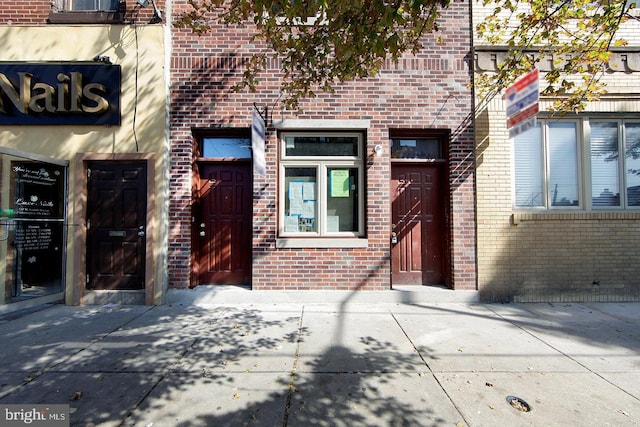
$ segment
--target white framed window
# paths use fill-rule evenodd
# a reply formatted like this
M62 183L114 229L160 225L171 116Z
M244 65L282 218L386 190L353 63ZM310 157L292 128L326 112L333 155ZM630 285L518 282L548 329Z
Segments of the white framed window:
M582 205L580 182L579 177L580 167L579 163L578 126L578 121L551 121L539 120L537 126L524 133L517 136L514 140L515 182L515 206L521 208L525 207L554 209L561 208L576 208Z
M117 11L119 8L120 0L63 0L61 10L68 11Z
M584 117L578 120L562 120L540 119L536 127L514 138L514 204L516 208L551 209L640 209L640 121Z
M124 16L124 10L120 11L120 4L122 0L52 0L53 5L47 21L52 24L104 24L119 23L123 22Z
M590 147L591 191L592 205L595 207L617 207L621 206L620 182L621 172L620 170L621 164L619 157L620 149L619 128L620 124L616 121L590 122Z
M591 193L593 208L640 208L640 122L620 120L593 120L588 123L590 138Z
M312 238L335 237L360 237L364 235L364 187L363 134L354 132L318 133L284 132L280 136L279 234L280 237L299 237Z

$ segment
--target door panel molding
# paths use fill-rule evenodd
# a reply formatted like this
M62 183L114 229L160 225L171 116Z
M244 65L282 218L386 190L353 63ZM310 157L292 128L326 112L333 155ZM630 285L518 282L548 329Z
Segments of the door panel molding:
M447 190L445 183L447 178L445 164L431 163L397 163L393 162L391 168L390 193L392 233L398 241L391 244L392 285L443 285L448 283L448 241L449 235L446 218Z
M147 189L146 208L145 274L145 305L153 305L156 288L155 274L156 268L156 260L154 254L156 227L154 218L155 208L155 155L151 153L78 153L73 164L73 170L69 172L73 178L72 183L73 187L70 192L73 196L72 204L73 216L73 224L69 234L74 241L72 258L73 262L73 272L70 276L73 281L73 291L67 297L67 304L81 305L86 291L86 278L87 272L86 268L87 232L86 225L87 195L87 164L92 161L146 161L146 185Z
M194 227L192 231L193 253L193 284L229 284L233 285L250 284L252 263L252 168L250 162L202 162L198 164L198 177L194 193L198 196L193 206Z

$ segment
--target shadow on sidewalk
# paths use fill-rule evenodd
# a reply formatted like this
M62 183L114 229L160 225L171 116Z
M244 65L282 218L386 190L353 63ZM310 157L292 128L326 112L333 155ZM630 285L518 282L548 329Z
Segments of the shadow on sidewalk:
M112 308L58 306L0 324L3 344L0 348L0 403L69 404L72 408L71 425L106 425L191 427L196 426L241 426L245 425L312 426L406 425L410 426L453 425L463 421L450 404L431 374L427 364L416 363L416 357L430 358L431 350L423 345L418 356L377 337L373 331L364 335L350 348L345 333L351 325L346 319L348 296L336 311L338 321L322 342L337 343L316 354L300 359L299 345L312 338L303 324L304 311L298 306L276 305L259 309L249 306L201 306L119 307ZM450 307L424 306L431 312L479 316L505 320L530 329L535 328L564 335L570 334L584 341L601 342L640 350L635 327L637 320L620 318L617 322L581 323L592 315L601 321L609 313L589 312L584 306L552 307L548 318L533 315L520 305L505 305L499 310L457 311ZM255 392L252 400L242 396L234 401L231 394L215 394L242 386ZM412 305L412 314L420 311L420 306Z

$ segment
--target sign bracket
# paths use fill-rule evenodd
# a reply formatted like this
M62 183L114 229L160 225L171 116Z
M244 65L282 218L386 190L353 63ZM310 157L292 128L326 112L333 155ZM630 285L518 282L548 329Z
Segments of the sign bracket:
M269 127L269 112L268 105L265 105L265 106L261 108L254 102L253 104L254 108L260 116L262 119L265 125L265 127Z

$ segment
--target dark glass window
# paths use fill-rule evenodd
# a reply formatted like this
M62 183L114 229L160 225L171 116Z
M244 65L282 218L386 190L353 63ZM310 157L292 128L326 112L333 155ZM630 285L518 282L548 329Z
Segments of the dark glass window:
M291 135L284 138L286 156L324 157L327 156L358 156L358 137L354 136L295 136Z
M442 159L441 145L438 139L433 138L423 139L396 138L391 140L391 157L398 159Z

